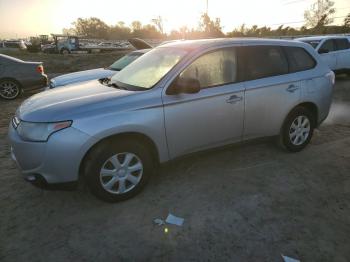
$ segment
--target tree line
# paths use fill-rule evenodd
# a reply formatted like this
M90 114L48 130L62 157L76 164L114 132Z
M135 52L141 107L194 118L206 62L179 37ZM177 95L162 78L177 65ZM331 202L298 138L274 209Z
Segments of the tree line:
M268 37L289 36L323 34L333 34L350 33L350 12L344 19L342 25L331 25L334 21L335 10L333 1L329 0L316 0L304 14L305 23L302 27L298 28L282 25L274 29L268 26L259 27L256 25L249 27L244 24L228 33L223 33L220 18L211 19L207 13L202 14L197 28L190 29L185 26L176 30L172 30L169 34L164 33L163 28L163 20L161 16L152 19L150 23L144 25L139 21L133 21L129 27L122 20L113 26L108 25L100 19L95 17L87 18L79 18L73 23L71 28L62 30L64 34L73 34L90 38L107 39L115 40L120 39L126 39L134 37L150 39L192 39L218 37Z

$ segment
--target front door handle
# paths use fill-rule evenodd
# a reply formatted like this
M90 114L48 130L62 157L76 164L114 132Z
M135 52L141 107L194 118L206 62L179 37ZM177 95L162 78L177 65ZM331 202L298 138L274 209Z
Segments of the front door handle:
M290 84L286 90L291 93L294 93L297 89L298 91L299 87L293 84L291 84L291 86Z
M233 104L242 100L243 98L241 96L233 95L229 97L226 101L228 103Z

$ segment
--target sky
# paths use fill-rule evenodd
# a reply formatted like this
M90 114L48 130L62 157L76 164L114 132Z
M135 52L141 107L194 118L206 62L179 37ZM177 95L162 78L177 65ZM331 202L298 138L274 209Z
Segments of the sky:
M163 17L165 33L183 26L196 29L201 14L206 11L206 0L88 0L0 0L0 38L6 38L27 37L41 34L62 33L62 28L69 28L74 21L78 18L98 17L109 25L114 25L119 21L124 21L128 26L136 19L144 24L151 23L152 18L159 16ZM295 27L303 25L303 13L316 0L209 0L208 11L211 18L220 17L224 32L228 32L244 23L248 26L256 24L260 26L266 25L274 28L282 24ZM350 0L335 0L336 16L343 17L335 19L335 24L339 24L350 11Z

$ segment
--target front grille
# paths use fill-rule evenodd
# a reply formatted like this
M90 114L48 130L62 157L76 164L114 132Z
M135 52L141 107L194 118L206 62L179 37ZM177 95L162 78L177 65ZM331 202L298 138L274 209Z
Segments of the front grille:
M17 128L20 122L20 121L16 116L12 118L12 124L15 129Z

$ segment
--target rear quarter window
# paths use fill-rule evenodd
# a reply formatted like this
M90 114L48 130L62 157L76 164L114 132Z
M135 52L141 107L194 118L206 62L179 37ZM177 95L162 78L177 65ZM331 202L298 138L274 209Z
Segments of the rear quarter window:
M245 80L251 80L258 79L286 74L288 73L288 63L283 51L280 46L262 46L248 46L242 47L241 55L240 59L244 64L244 70L243 74Z
M316 66L316 62L312 56L303 48L299 47L284 47L288 60L289 66L289 71L290 73L303 71L311 69L315 67Z

